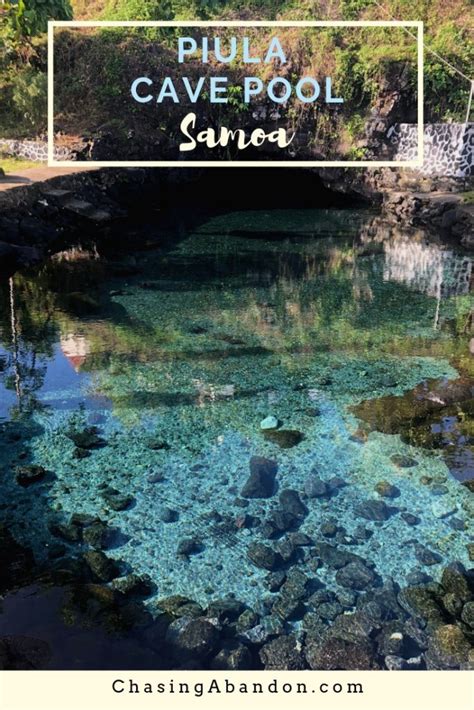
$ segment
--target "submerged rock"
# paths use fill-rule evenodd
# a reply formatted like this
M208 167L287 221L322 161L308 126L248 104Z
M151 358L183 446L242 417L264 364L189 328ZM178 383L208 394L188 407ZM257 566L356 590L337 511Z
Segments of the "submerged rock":
M278 540L275 546L276 551L278 552L282 559L284 563L289 563L293 562L296 554L296 549L289 538L285 536L283 539Z
M100 447L105 445L106 442L98 435L98 431L96 427L89 427L81 431L70 431L65 434L79 449L91 449Z
M336 601L332 602L325 602L319 605L317 609L317 612L320 617L325 620L332 621L344 611L343 606Z
M417 466L418 462L414 459L408 456L400 454L395 454L390 457L393 464L399 468L411 468Z
M80 542L82 539L82 528L78 525L71 522L70 524L64 523L52 523L49 525L49 529L53 535L69 542L74 543Z
M149 474L147 478L147 482L152 484L159 483L163 482L166 478L164 473L161 471L154 471Z
M306 507L302 502L297 491L290 489L285 489L280 492L279 499L280 503L284 511L302 520L307 515L308 511Z
M256 456L251 458L250 463L250 476L241 491L242 498L268 498L273 497L275 485L275 478L277 471L277 462L261 457Z
M420 544L416 544L414 550L415 556L418 561L422 564L428 566L434 565L439 563L442 559L440 555L430 550L426 547Z
M191 555L196 554L202 551L202 544L200 540L194 537L192 538L186 538L181 540L178 545L177 550L177 555L188 558Z
M282 565L282 557L270 547L258 542L254 542L249 545L247 552L248 557L256 566L266 570L273 571Z
M474 600L465 604L462 609L461 615L461 619L469 628L474 630Z
M444 619L444 615L433 592L427 586L416 586L414 587L408 587L400 591L397 598L400 605L406 612L416 619L422 621L426 625L434 627L443 623Z
M304 487L304 491L308 498L323 497L329 495L330 491L328 486L325 482L313 475L305 480Z
M280 589L283 584L285 580L286 576L285 572L283 570L279 570L267 576L266 581L267 586L270 592L276 592Z
M294 447L303 441L305 437L304 437L303 433L297 430L272 429L263 430L263 434L266 439L276 444L281 448L285 449Z
M321 525L320 531L322 536L329 538L333 538L338 534L339 528L337 524L333 520L328 520Z
M153 591L153 584L150 578L146 575L129 574L129 575L114 580L112 583L114 589L124 595L144 597L149 596Z
M160 599L157 603L157 607L164 612L170 615L178 618L183 617L198 617L203 615L203 610L199 604L181 595L172 595L172 596Z
M380 620L373 620L363 609L358 609L353 613L339 615L335 620L331 628L331 636L347 641L352 642L367 639L373 635L375 630L380 626Z
M191 618L181 617L169 625L166 635L166 639L170 646L177 661L181 662L186 661L201 661L209 657L216 649L219 639L219 632L215 625L202 618Z
M260 623L245 631L240 634L240 638L245 642L258 645L262 644L266 641L273 635L272 631L268 628L262 623Z
M71 523L79 525L83 527L89 526L96 522L100 522L96 516L90 514L84 513L73 513L71 517Z
M108 582L120 575L119 567L116 562L108 558L103 552L94 550L85 552L83 555L84 560L94 576L99 580L104 582Z
M412 526L416 526L421 522L420 518L413 514L405 512L401 513L402 518L408 525Z
M426 665L422 655L421 655L407 659L391 654L387 654L384 659L385 667L389 670L394 670L398 671L403 670L426 670Z
M355 511L358 516L371 521L385 521L391 516L391 510L382 500L369 500L360 504L356 507Z
M297 597L288 596L282 593L282 594L278 596L273 605L271 614L281 622L288 622L301 619L304 614L304 605L301 599Z
M26 487L32 484L42 481L45 477L47 472L42 466L32 465L26 466L18 466L15 471L16 482L22 487Z
M312 539L305 533L300 531L296 531L289 534L288 538L291 544L295 547L308 547L314 544Z
M247 609L239 616L236 622L235 627L237 633L240 634L250 630L258 624L259 618L257 614L251 609Z
M333 476L328 482L328 486L331 493L335 493L340 489L345 487L348 485L346 481L342 478L338 476Z
M352 562L337 571L336 576L336 580L338 584L349 589L359 590L364 590L370 588L376 580L376 577L373 571L360 562Z
M448 522L449 526L454 530L458 531L462 531L466 530L466 525L465 521L459 518L455 517L451 517L449 521Z
M171 448L169 444L164 440L158 437L150 437L146 440L145 444L149 449L157 451L165 451Z
M473 599L474 595L474 574L466 571L463 565L457 563L453 563L444 569L442 574L441 581L442 587L446 592L454 594L456 598L463 602Z
M179 515L177 511L166 506L161 509L159 514L160 520L164 523L173 523L178 521Z
M307 591L310 581L306 574L302 572L299 568L295 566L288 571L286 575L286 579L281 590L282 595L297 599L305 599L307 595Z
M463 603L453 592L449 592L442 596L442 604L447 613L453 617L459 617L462 611L463 607Z
M276 510L262 523L261 530L263 536L269 539L280 537L285 532L297 526L301 522L299 518L292 514L283 510Z
M387 481L379 481L375 486L375 490L381 497L394 498L400 496L400 490L395 486L391 484Z
M232 597L225 598L216 600L210 603L207 610L207 616L211 618L216 618L220 621L233 621L243 613L245 609L245 605L238 600Z
M329 638L321 643L311 642L306 649L306 658L311 669L316 670L370 670L378 668L377 664L374 657L375 655L371 644L368 640L348 641L338 638Z
M251 670L253 666L253 659L248 647L236 640L226 640L221 649L217 655L211 660L210 667L213 670L225 670L229 671L240 670Z
M359 556L353 553L340 549L334 545L324 542L320 542L315 545L315 551L323 563L329 567L335 569L339 569L353 562L358 562L364 565L364 560Z
M277 429L279 425L279 420L274 416L267 416L267 417L263 419L260 423L260 429L263 430L270 430Z
M282 635L264 644L259 653L260 659L264 666L265 670L302 670L307 667L301 645L294 635Z
M458 668L462 663L467 662L471 646L458 626L451 624L448 624L437 627L429 638L428 647L426 654L427 665L429 669Z
M107 505L113 510L119 512L125 510L133 504L134 500L133 496L122 493L116 489L112 487L108 487L103 491L102 490L101 495Z
M83 532L83 541L96 549L104 549L107 547L109 530L106 524L101 521L97 521L85 528Z

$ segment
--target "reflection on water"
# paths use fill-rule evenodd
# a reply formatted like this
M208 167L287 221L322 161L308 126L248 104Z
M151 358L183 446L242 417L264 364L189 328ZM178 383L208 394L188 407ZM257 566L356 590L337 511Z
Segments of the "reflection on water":
M276 612L281 594L268 588L269 563L256 562L255 543L273 545L285 569L297 563L315 588L356 593L346 612L367 586L393 580L402 586L423 572L438 578L443 566L455 559L468 563L470 492L457 481L473 479L471 312L472 259L442 244L428 243L423 235L392 234L374 215L358 211L286 211L232 213L210 219L167 250L151 249L111 260L83 251L64 253L35 273L16 275L0 292L0 390L2 497L11 503L0 510L19 540L32 546L39 560L47 559L58 540L52 520L69 525L71 513L93 515L113 533L104 548L127 569L150 575L156 590L146 603L153 610L156 599L182 593L203 605L231 594L265 617L299 628L308 609L296 613ZM296 531L354 554L366 566L366 581L344 579L328 561L318 567L313 560L326 554L310 547L295 555L287 550ZM28 485L18 484L18 467L43 466L46 478ZM63 532L59 537L65 552L88 550L88 541ZM272 491L254 473L263 464L276 472ZM248 496L249 485L266 489Z
M428 295L436 298L463 295L469 293L472 276L472 260L468 257L457 254L450 250L441 250L438 245L408 240L384 244L385 262L384 279L391 281L398 281Z

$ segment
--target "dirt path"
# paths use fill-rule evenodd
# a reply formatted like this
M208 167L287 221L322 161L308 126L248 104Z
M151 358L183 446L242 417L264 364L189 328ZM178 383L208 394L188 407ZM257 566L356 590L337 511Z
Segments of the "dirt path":
M80 166L74 167L52 167L42 166L37 168L31 168L13 173L9 173L3 177L0 177L0 192L31 184L37 182L45 181L54 177L98 169L94 167L84 167Z

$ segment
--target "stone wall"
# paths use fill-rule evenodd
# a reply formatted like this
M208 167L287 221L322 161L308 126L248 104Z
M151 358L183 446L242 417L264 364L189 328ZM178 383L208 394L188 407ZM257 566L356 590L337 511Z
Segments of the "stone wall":
M427 176L437 176L461 178L467 178L474 175L474 123L454 124L429 124L424 127L424 162L422 167L416 171ZM414 160L417 156L417 124L396 124L390 128L387 134L388 141L395 148L393 159L398 160Z
M0 153L26 159L35 162L47 162L48 158L48 149L47 142L43 141L25 140L14 140L0 139ZM54 152L55 159L60 160L74 160L76 157L77 149L65 147L55 147Z
M424 165L415 171L426 176L440 177L468 178L474 175L474 123L426 124L424 131ZM387 131L386 138L391 150L391 160L414 160L417 156L417 124L395 124ZM43 141L23 140L10 140L0 139L0 152L38 162L47 162L47 143ZM80 142L75 146L55 146L54 152L56 160L75 160L79 152L85 148L84 143Z

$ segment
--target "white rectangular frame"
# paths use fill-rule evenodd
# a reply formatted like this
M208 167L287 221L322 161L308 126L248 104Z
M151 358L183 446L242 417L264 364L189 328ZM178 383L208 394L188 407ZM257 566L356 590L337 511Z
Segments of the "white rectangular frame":
M65 167L87 166L96 167L297 167L356 167L363 168L396 167L414 168L423 166L424 122L424 46L422 21L253 21L85 21L54 21L48 21L48 167ZM400 27L416 29L417 47L417 156L414 160L293 160L226 160L212 160L116 161L90 161L54 160L54 29L68 27L77 28L112 27L279 27Z

